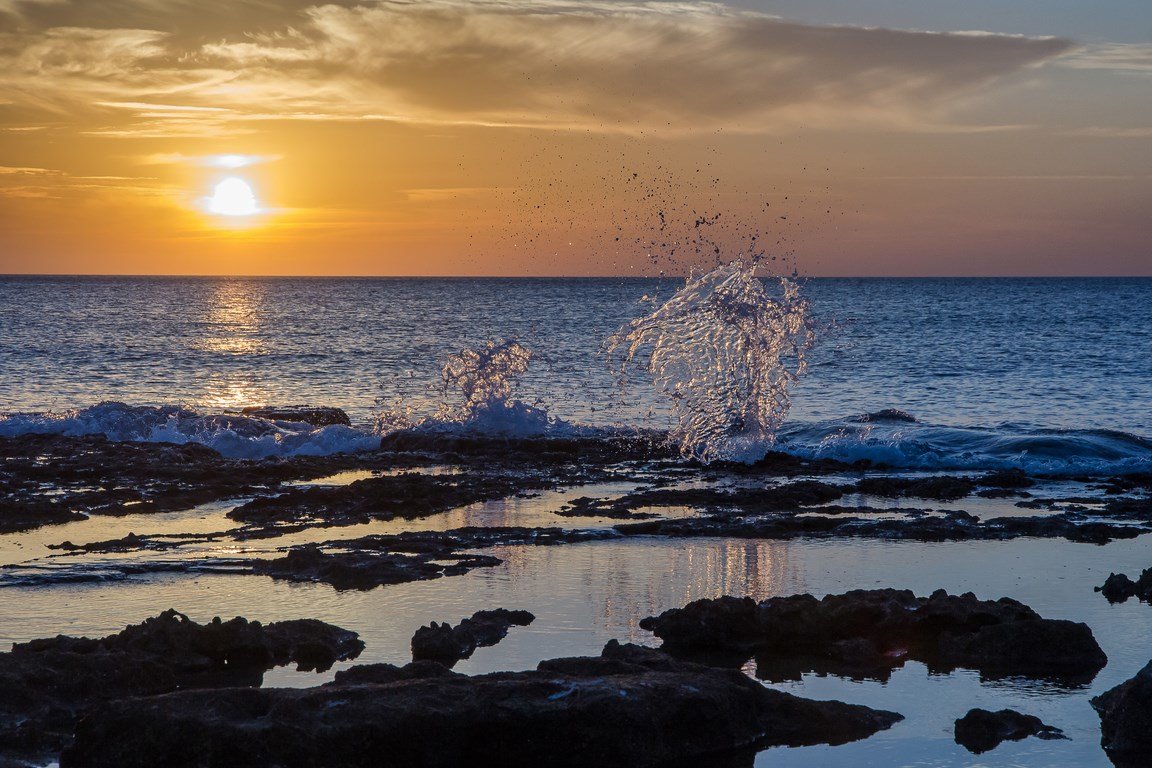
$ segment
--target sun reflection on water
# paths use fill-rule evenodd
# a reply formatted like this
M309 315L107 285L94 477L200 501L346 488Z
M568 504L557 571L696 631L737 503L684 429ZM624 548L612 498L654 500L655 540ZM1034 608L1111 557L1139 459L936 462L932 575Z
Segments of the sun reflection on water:
M205 333L198 346L203 350L222 354L245 355L267 354L268 348L263 338L263 318L265 306L265 288L257 282L228 281L216 284L209 305L209 312L202 322Z

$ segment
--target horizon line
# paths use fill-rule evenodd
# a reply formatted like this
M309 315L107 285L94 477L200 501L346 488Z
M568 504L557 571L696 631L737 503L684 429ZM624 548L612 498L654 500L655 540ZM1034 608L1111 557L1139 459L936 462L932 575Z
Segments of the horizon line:
M624 274L580 275L502 275L498 274L456 275L407 275L297 274L217 274L195 273L0 273L0 279L17 278L121 278L164 279L334 279L367 280L377 279L392 280L461 280L476 279L493 280L497 279L518 280L543 279L593 280L614 279L637 280L666 279L685 279L688 275L681 273L650 275ZM1146 274L1073 274L1063 275L1041 274L1013 274L1001 275L989 274L967 275L962 274L922 275L884 274L872 275L791 275L801 280L824 279L912 279L916 280L949 279L1152 279L1152 273ZM764 277L778 276L785 277L790 275L776 275L767 272Z

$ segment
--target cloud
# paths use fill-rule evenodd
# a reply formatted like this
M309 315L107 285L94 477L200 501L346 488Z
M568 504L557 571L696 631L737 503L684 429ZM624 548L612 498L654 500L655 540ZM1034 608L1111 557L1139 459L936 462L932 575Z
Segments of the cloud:
M1079 69L1097 69L1142 72L1152 72L1152 44L1105 44L1086 47L1072 55L1064 57L1060 62L1063 66Z
M117 0L107 3L20 5L27 26L34 10L41 22L98 23L115 7L135 28L54 27L25 29L0 36L0 66L10 75L1 96L29 109L112 111L107 124L89 128L100 135L162 135L167 126L176 135L220 135L238 122L256 120L382 120L616 130L656 128L690 131L729 127L758 131L798 125L841 125L856 122L940 129L950 106L1001 78L1073 51L1070 41L979 33L928 33L873 28L809 26L712 3L562 2L558 0L383 0L363 5L272 4L253 0L202 3Z

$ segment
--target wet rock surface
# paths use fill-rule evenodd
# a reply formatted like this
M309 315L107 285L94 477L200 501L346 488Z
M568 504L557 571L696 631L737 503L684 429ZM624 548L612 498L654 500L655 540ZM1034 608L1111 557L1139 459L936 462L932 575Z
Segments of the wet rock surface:
M758 603L749 598L726 597L697 601L643 620L640 625L663 640L663 649L675 655L730 665L756 657L759 677L770 680L798 679L801 672L810 671L883 679L910 658L924 662L931 670L945 672L961 667L977 670L988 677L1019 676L1041 678L1068 685L1085 685L1108 661L1086 624L1043 618L1023 604L1009 598L983 602L970 593L954 597L941 590L924 599L905 589L856 590L819 599L807 594L767 599Z
M448 624L435 622L419 628L412 637L411 644L413 661L436 661L450 668L462 659L469 658L478 647L485 647L494 645L504 638L512 626L527 626L535 620L535 616L528 611L499 609L478 611L454 627Z
M241 618L198 624L171 610L101 640L61 636L15 645L10 653L0 653L0 754L32 760L53 757L71 737L78 718L95 704L132 696L150 696L186 688L259 686L266 670L293 662L302 670L328 670L336 661L354 658L364 649L356 633L314 620L299 620L262 624Z
M977 708L971 710L963 717L955 721L954 732L956 742L975 754L979 754L992 750L1005 741L1015 741L1030 737L1035 737L1048 740L1066 738L1061 730L1045 724L1037 717L1006 709L994 712Z
M346 670L333 684L311 689L189 691L110 703L82 721L74 744L62 755L62 768L77 766L128 768L161 764L175 768L338 765L375 766L387 754L389 766L451 766L498 763L511 768L534 766L630 765L635 767L684 764L774 745L838 744L866 737L902 719L900 715L845 703L812 701L765 688L740 673L676 661L659 652L611 642L599 657L542 661L537 670L467 677L426 662L399 668L376 664L364 675Z
M1117 768L1143 768L1152 764L1152 661L1132 678L1094 698L1091 703L1101 720L1101 745L1111 760Z

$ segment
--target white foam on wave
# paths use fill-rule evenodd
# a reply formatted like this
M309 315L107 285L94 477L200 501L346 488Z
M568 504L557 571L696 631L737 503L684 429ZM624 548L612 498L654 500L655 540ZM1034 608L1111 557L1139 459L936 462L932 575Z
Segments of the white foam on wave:
M1029 428L1012 425L992 427L960 427L885 421L866 423L855 419L845 421L790 425L778 435L777 449L806 458L826 458L850 463L864 460L901 469L930 470L991 470L1019 468L1031 474L1072 475L1109 475L1152 471L1152 440L1125 432L1106 430L1072 430Z
M116 402L104 402L94 406L60 412L0 415L0 436L12 437L31 434L54 434L68 436L105 435L109 440L203 444L230 458L257 459L278 456L313 456L373 450L379 446L379 436L368 431L342 425L316 426L298 422L276 421L240 415L205 415L180 406L137 406Z

